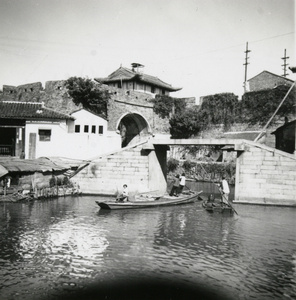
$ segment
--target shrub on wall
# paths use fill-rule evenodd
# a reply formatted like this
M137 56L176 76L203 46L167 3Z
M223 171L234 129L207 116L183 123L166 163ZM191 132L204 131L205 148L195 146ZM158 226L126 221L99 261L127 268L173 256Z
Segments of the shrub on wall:
M232 93L220 93L222 94L217 94L204 97L199 114L201 121L202 126L203 124L203 129L209 125L214 124L223 124L226 128L230 125L234 123L236 114L238 109L239 105L238 97Z
M185 171L190 171L192 166L191 161L190 160L186 160L183 164L183 167Z
M179 161L177 159L171 158L167 161L167 168L168 172L174 172L177 168L179 165Z
M172 138L189 138L198 134L200 131L205 129L214 124L224 124L225 128L232 124L235 120L235 114L238 109L238 97L231 93L224 93L222 94L218 94L205 97L202 104L200 108L198 107L189 108L181 113L173 115L169 122L170 122L170 131Z
M202 162L196 164L195 169L196 179L202 181L206 181L219 182L222 180L222 176L225 175L228 182L234 184L235 179L236 165L235 163L224 163L212 162L202 163Z
M173 115L169 122L170 124L170 131L172 138L189 138L198 135L199 132L203 130L207 130L211 125L222 124L226 130L232 123L243 123L251 125L257 124L262 125L266 123L274 113L286 94L289 88L288 86L279 86L275 88L267 90L251 92L244 94L241 101L238 101L238 97L232 93L225 93L212 95L204 97L202 104L199 109L195 108L187 109L181 113ZM283 117L294 112L295 116L295 88L288 96L277 113L277 116Z
M286 86L279 86L275 88L266 90L250 92L243 95L239 110L240 116L243 121L249 124L265 124L270 118L276 110L278 106L281 102L285 96L290 87ZM295 86L293 91L291 91L286 99L278 111L276 116L284 117L295 111Z
M164 95L156 95L154 101L154 105L153 109L155 113L159 115L162 118L168 118L173 111L173 107L177 114L185 110L186 106L186 103L184 99L179 99Z

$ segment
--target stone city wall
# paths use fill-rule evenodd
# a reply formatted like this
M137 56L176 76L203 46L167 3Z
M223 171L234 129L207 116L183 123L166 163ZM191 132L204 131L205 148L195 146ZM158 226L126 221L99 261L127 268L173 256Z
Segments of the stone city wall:
M14 86L4 85L3 87L3 91L0 100L11 101L34 102L42 102L41 97L42 99L42 96L43 88L41 82L34 82L36 83L31 83L18 86Z
M44 92L42 96L42 101L46 107L56 110L57 110L62 113L69 114L81 108L82 106L83 105L78 105L78 106L73 102L67 91L64 80L61 80L57 81L48 81L45 83L45 87Z

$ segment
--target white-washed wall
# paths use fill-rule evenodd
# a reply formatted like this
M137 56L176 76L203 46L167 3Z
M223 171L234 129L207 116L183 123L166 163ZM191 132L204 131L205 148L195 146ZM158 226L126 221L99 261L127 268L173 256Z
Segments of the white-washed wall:
M68 133L66 123L45 123L31 123L26 125L26 143L25 150L26 158L28 158L29 152L29 139L30 133L36 133L36 158L46 156L59 156L76 159L90 159L99 155L117 150L121 148L121 136L113 132L106 132L104 135L79 133ZM39 129L51 129L51 136L50 141L40 141L38 133Z

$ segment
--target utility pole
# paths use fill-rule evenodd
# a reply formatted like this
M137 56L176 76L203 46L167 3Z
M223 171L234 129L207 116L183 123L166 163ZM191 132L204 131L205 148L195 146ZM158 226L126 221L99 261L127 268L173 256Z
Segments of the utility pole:
M243 65L245 66L245 70L244 85L243 84L244 88L244 93L246 93L247 87L247 65L249 64L248 62L249 56L248 58L248 53L252 51L248 49L248 41L246 44L246 51L243 53L247 54L245 56L245 63Z
M284 57L280 58L284 60L284 64L281 66L283 66L284 74L281 76L285 77L290 74L287 73L287 68L288 64L286 63L287 59L288 59L290 58L286 56L286 48L284 51Z

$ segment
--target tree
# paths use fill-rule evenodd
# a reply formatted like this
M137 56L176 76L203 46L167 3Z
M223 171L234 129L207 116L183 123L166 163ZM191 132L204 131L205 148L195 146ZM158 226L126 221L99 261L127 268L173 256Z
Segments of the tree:
M235 121L236 113L238 109L239 102L238 101L238 97L232 93L223 93L205 97L203 102L200 108L196 107L191 108L187 109L181 113L175 114L170 120L170 131L172 138L189 138L198 134L202 130L213 124L224 124L226 128Z
M110 99L110 95L108 91L101 88L100 85L91 80L92 79L77 77L71 77L66 80L66 86L68 90L69 95L72 97L73 101L76 105L82 104L83 107L90 110L95 113L100 114L107 117L107 111L108 103Z
M189 138L196 134L200 131L199 122L198 117L199 119L197 108L193 107L193 108L186 109L183 113L176 114L172 116L173 117L169 120L170 126L170 133L173 139L174 138Z

